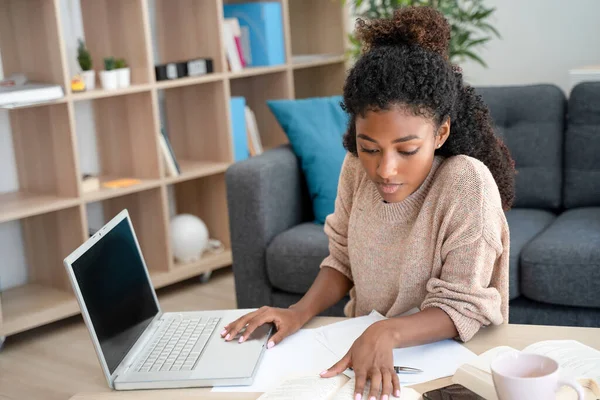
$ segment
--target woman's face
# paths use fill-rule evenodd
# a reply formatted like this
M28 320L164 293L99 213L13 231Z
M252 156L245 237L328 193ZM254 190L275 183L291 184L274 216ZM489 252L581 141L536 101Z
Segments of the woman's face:
M385 201L392 203L402 201L418 189L429 173L433 163L434 151L444 143L450 133L450 123L447 119L436 132L433 122L423 116L415 116L400 107L394 107L387 110L367 112L364 117L357 116L355 121L358 156L368 176L377 186L379 192Z

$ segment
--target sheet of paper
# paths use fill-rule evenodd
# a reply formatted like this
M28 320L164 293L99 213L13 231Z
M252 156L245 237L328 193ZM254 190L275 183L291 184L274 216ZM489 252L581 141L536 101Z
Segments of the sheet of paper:
M258 370L254 383L248 386L215 387L211 391L220 392L266 392L273 389L289 376L308 375L318 376L320 372L330 367L337 362L336 356L315 339L315 329L302 329L284 340L277 345L270 349L266 350Z
M281 384L271 391L262 395L258 400L295 400L300 399L323 400L329 400L349 379L343 375L325 379L313 374L312 375L292 377L284 380Z
M590 378L595 380L600 384L600 351L574 340L551 340L536 343L526 347L523 351L547 356L552 358L558 362L565 375L574 378Z
M446 340L425 345L399 349L394 349L394 365L411 367L421 369L423 373L413 374L399 373L399 378L402 386L411 385L453 375L460 365L474 361L478 356L454 340ZM317 340L340 359L346 354L356 339L372 324L386 318L377 313L372 313L367 316L350 319L316 329L317 333ZM345 371L346 376L353 377L352 371Z

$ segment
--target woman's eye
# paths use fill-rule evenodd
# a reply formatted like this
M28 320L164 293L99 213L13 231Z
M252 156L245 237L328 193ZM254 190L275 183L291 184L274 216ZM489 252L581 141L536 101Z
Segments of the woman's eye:
M361 146L361 151L369 154L373 154L377 152L379 150L373 149L368 149Z
M401 151L398 152L403 155L410 156L416 154L419 150L419 148L418 148L414 150L409 152Z

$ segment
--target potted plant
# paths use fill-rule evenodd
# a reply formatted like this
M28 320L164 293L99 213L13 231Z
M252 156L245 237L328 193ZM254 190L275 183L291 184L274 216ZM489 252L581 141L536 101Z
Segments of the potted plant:
M102 87L106 90L113 90L118 88L117 72L115 69L115 61L114 57L108 57L104 59L104 70L100 71L100 79L102 83Z
M93 64L91 56L82 39L78 39L78 54L77 59L80 67L82 71L81 73L85 86L86 90L91 90L95 89L95 72L92 68Z
M115 68L117 75L118 87L123 88L130 86L130 69L126 62L124 58L120 58L115 61Z
M343 4L349 3L352 16L368 19L387 17L392 16L395 9L407 6L429 6L437 9L446 17L451 27L451 36L449 50L450 61L457 65L467 60L471 60L478 63L484 67L488 66L478 53L478 49L490 40L492 36L501 37L498 31L491 25L490 20L496 9L492 7L486 7L486 0L389 0L385 1L373 0L341 0ZM351 32L349 39L351 46L349 52L354 60L361 54L361 44Z

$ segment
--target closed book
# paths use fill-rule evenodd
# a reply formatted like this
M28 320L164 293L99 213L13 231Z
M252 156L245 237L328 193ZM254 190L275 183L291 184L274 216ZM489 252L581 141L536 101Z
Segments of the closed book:
M41 83L26 83L21 85L7 86L0 85L0 106L7 107L45 102L59 99L65 96L61 85Z
M224 14L225 18L237 18L242 32L247 31L249 35L248 39L250 50L250 57L245 57L246 65L251 67L280 65L285 63L285 54L282 10L280 2L251 2L253 3L224 4ZM242 49L244 46L244 38L242 33Z
M231 97L230 102L232 133L232 138L234 158L235 162L241 161L249 157L249 151L246 127L245 110L246 102L244 97Z

